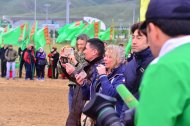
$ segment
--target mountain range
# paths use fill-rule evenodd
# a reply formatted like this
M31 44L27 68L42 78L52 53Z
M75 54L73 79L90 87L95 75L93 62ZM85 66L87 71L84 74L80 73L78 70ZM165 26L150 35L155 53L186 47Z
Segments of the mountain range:
M97 18L101 20L107 25L111 25L113 21L116 26L127 26L135 21L137 21L139 16L139 0L69 0L70 2L70 18L81 18L85 16ZM25 17L33 17L34 15L34 6L35 0L0 0L0 7L1 9L0 14L1 18L4 14L6 16ZM43 17L45 18L47 13L48 13L48 17L55 18L65 18L66 16L66 0L36 0L36 7L37 17Z

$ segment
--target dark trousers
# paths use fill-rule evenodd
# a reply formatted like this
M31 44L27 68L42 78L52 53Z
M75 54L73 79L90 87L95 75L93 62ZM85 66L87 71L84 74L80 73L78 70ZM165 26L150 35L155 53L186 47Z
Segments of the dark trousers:
M76 88L75 86L72 102L72 107L70 111L66 122L66 126L81 126L81 118L82 110L84 106L85 102L85 100L83 100L82 91L81 87L77 85L76 84Z
M37 72L37 77L40 78L44 78L45 69L45 65L38 65L36 66Z
M26 75L25 79L31 78L29 79L33 80L34 72L34 63L28 64L30 63L25 63L26 67Z
M53 64L52 69L52 74L53 78L57 79L58 77L58 71L57 66L54 66Z
M24 64L26 70L25 62L23 61L20 62L19 71L19 78L23 77L22 76L22 72L23 66Z
M73 100L74 92L76 85L69 85L69 91L68 98L69 108L69 112L70 112L72 108L72 104Z
M6 62L3 62L1 59L1 77L5 77L6 75Z

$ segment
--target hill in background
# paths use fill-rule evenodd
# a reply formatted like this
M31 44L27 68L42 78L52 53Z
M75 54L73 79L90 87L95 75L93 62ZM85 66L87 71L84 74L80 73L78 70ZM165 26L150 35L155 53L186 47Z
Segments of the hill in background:
M120 26L127 26L138 19L139 15L139 0L70 0L71 4L70 5L70 18L81 18L85 16L88 16L97 18L103 21L108 25L111 25L112 20L114 20L115 25ZM3 15L10 16L32 17L34 16L34 0L0 0L0 7L1 9L0 14L1 18ZM55 18L60 17L65 18L66 12L66 0L36 0L37 2L37 17L46 17L46 11L45 4L50 4L50 7L48 7L48 17L51 18ZM135 18L132 18L134 14Z

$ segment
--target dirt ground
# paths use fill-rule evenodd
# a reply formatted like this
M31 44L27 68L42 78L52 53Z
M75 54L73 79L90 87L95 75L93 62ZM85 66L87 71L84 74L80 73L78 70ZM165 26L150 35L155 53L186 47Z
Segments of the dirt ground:
M30 80L18 79L14 80L10 79L11 80L7 80L4 78L0 78L0 126L65 126L66 119L68 114L68 103L67 99L68 91L68 80L64 79L56 79L58 80L47 79L44 81L34 80Z

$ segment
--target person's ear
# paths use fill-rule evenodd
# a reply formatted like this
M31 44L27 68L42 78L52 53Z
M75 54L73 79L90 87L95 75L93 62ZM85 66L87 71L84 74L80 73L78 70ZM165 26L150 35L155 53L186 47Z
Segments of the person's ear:
M95 49L93 49L93 55L98 55L98 51Z
M159 30L157 26L152 23L149 23L148 26L148 31L147 31L149 35L150 37L151 35L152 40L155 41L159 39Z

